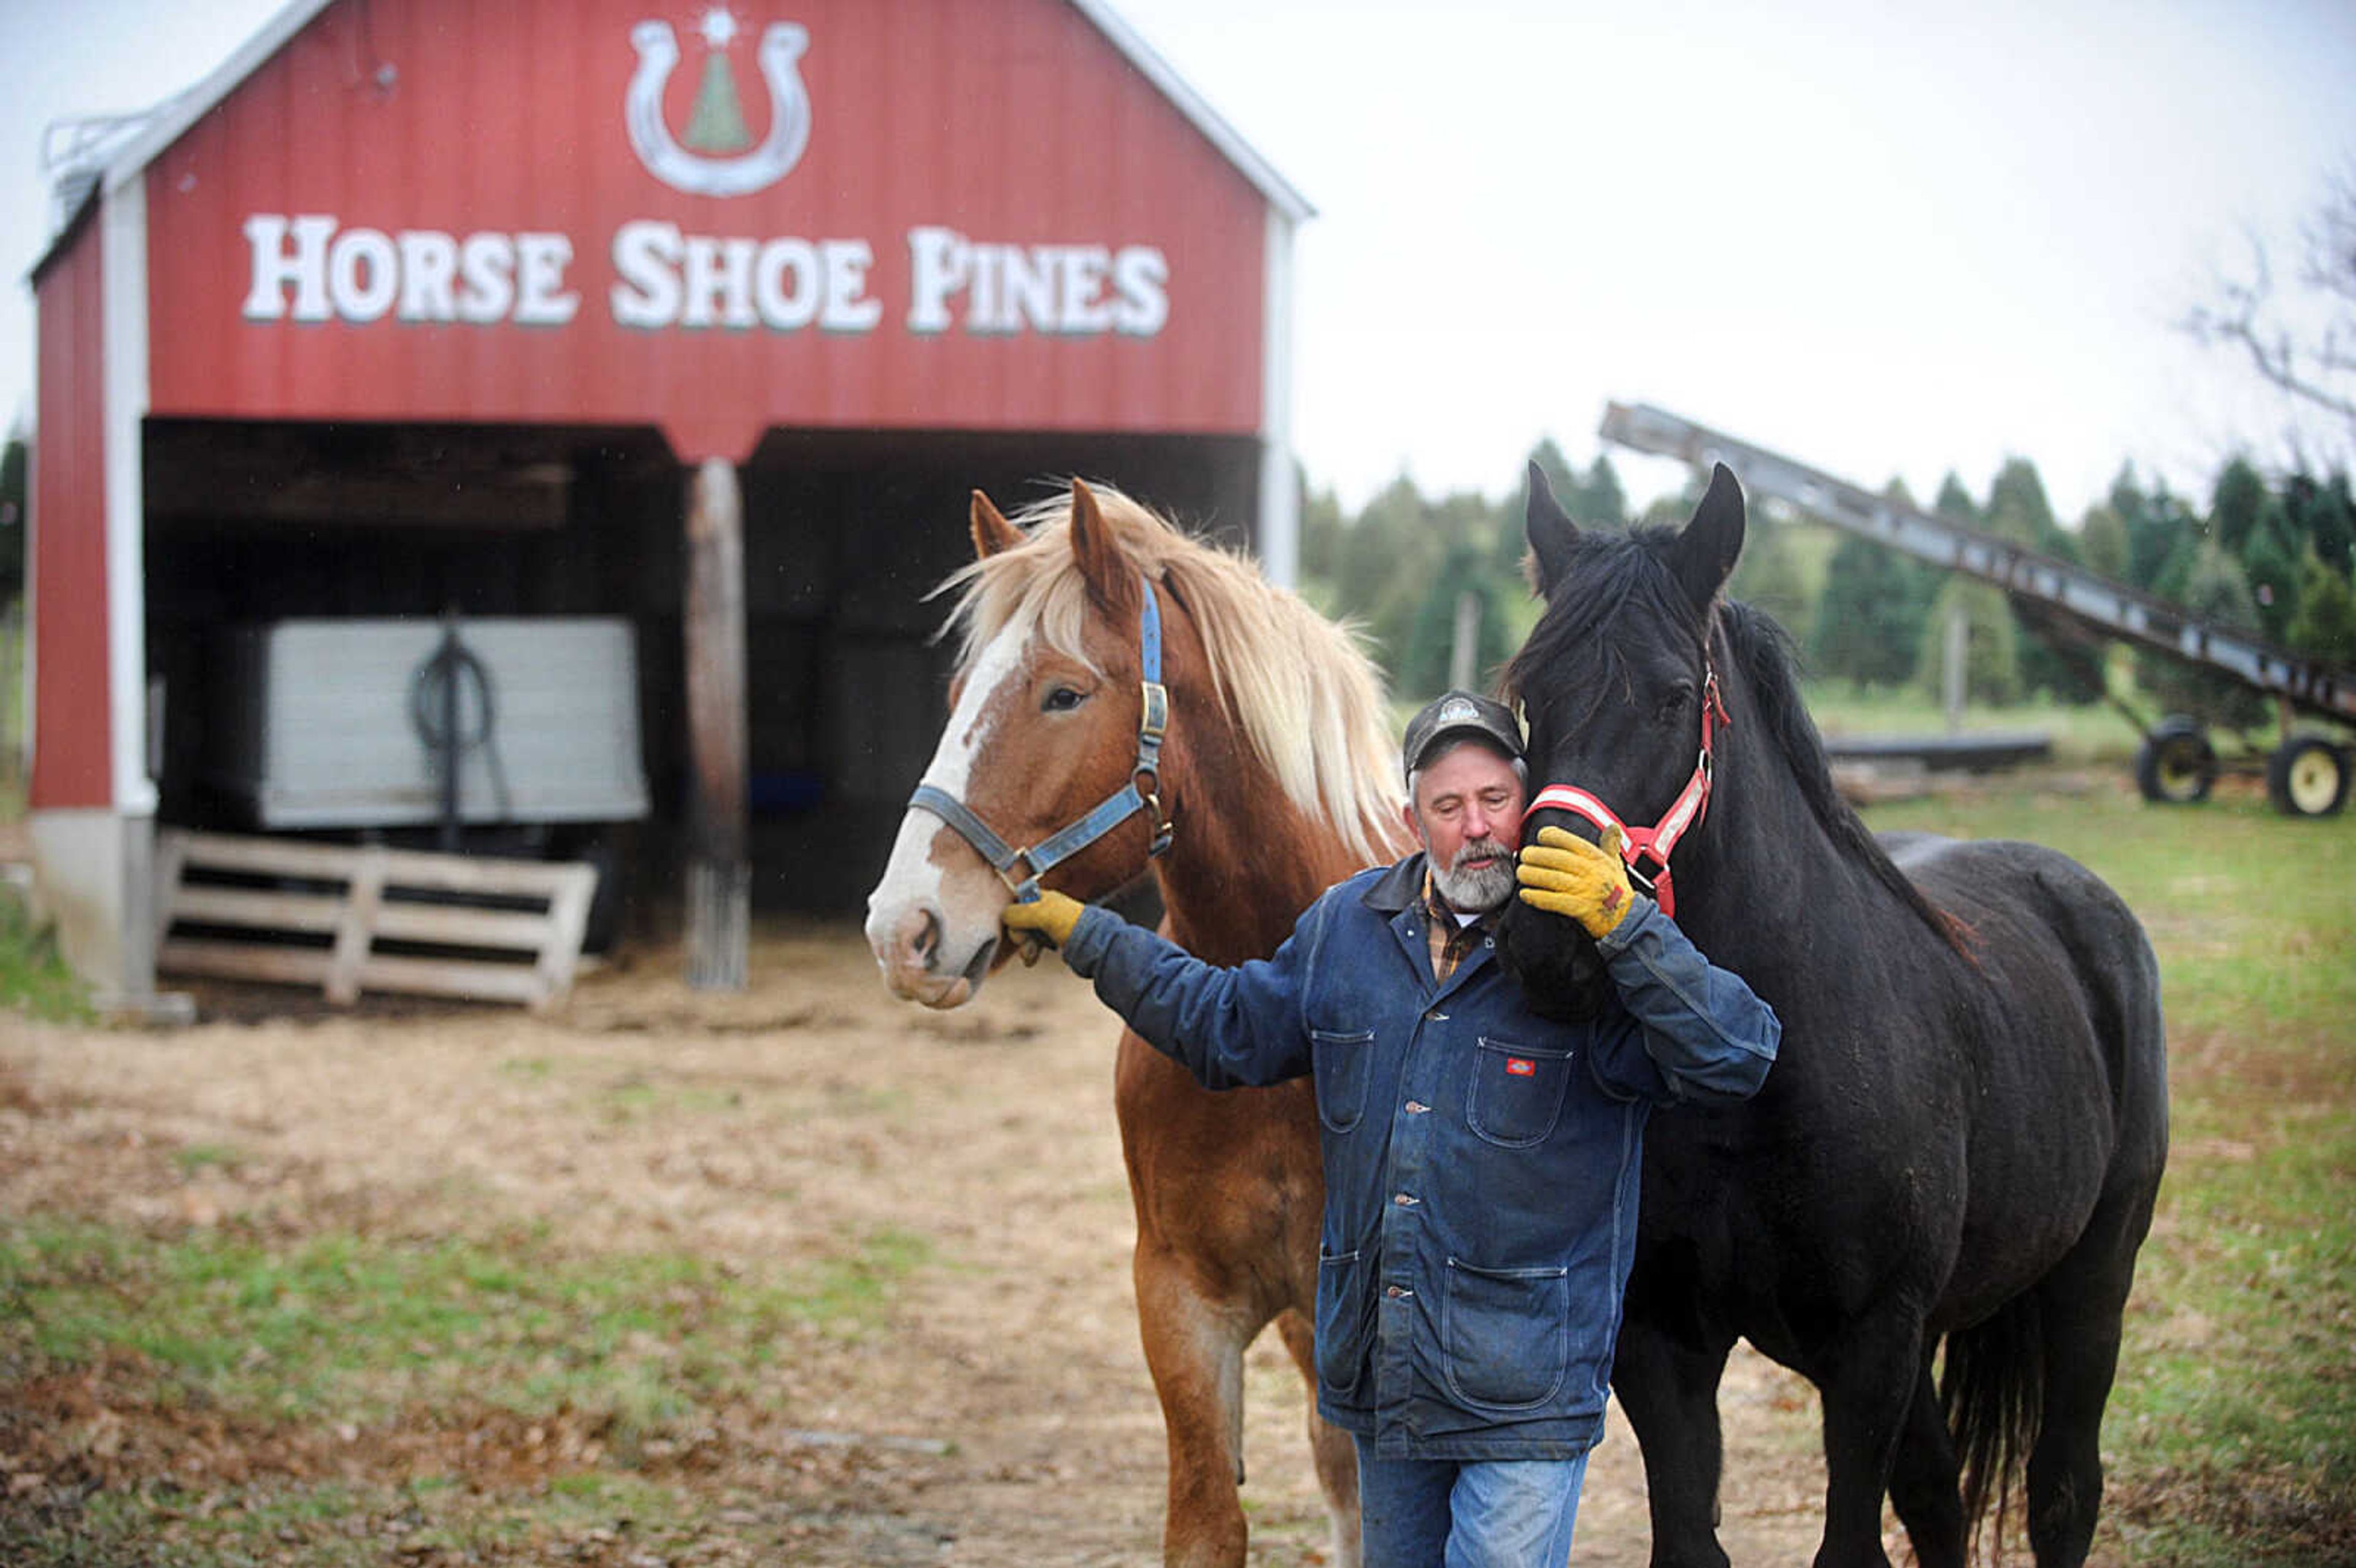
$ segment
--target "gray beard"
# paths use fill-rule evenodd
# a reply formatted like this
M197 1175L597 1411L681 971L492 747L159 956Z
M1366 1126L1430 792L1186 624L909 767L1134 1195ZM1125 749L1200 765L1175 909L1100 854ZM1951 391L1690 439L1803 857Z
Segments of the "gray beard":
M1451 907L1465 913L1482 913L1504 905L1512 896L1516 887L1513 849L1492 837L1463 844L1452 864L1444 869L1433 864L1431 871L1434 887ZM1491 854L1501 858L1484 867L1468 867L1467 862Z

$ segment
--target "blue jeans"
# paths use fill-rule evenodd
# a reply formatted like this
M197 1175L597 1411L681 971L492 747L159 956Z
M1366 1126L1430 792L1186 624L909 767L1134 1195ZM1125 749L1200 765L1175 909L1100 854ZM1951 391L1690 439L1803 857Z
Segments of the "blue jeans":
M1564 1568L1569 1552L1587 1460L1462 1462L1379 1459L1373 1455L1371 1439L1357 1438L1365 1568Z

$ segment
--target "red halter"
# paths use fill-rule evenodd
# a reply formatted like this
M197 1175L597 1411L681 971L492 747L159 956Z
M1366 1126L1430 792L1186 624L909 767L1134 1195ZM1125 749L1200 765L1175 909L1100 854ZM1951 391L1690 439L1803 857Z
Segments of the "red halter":
M1540 790L1528 805L1529 813L1549 808L1567 810L1590 820L1599 830L1618 826L1623 837L1622 854L1633 880L1655 898L1663 913L1675 918L1675 901L1669 861L1678 841L1705 817L1713 778L1713 748L1716 728L1730 722L1713 668L1708 667L1704 685L1700 751L1694 773L1665 816L1651 827L1630 827L1598 797L1576 786L1556 783ZM1648 871L1638 864L1640 855L1650 859L1655 869Z

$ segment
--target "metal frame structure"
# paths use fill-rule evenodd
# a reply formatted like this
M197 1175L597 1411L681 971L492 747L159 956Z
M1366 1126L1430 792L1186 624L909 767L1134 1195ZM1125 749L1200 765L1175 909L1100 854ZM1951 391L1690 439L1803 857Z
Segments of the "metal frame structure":
M1836 528L1996 586L2033 609L2099 636L2120 638L2224 675L2276 698L2285 706L2285 741L2266 771L2276 805L2295 815L2325 815L2345 804L2351 767L2348 748L2312 735L2291 735L2289 709L2343 723L2356 723L2356 674L2194 617L2183 609L2084 568L1897 501L1651 405L1609 403L1600 433L1607 440L1633 451L1681 460L1700 473L1723 461L1752 496L1776 499ZM2217 758L2196 723L2174 716L2155 727L2136 719L2147 738L2137 780L2150 798L2190 802L2205 796L2218 771ZM2336 774L2296 790L2290 775L2298 768L2336 767Z

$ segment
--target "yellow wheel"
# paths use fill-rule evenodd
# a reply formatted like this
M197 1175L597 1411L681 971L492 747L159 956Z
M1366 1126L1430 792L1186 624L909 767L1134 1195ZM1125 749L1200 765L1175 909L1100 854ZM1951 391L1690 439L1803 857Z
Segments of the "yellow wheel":
M2142 746L2136 763L2136 783L2145 799L2162 804L2190 805L2206 799L2218 773L2216 753L2199 727L2188 720L2172 718L2154 731Z
M2344 807L2350 791L2351 757L2347 750L2316 735L2297 735L2285 741L2270 757L2267 773L2269 798L2279 812L2295 816L2319 817L2336 814Z

